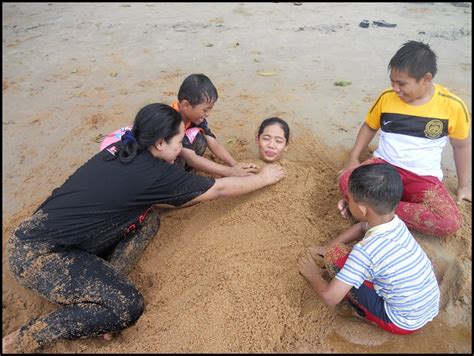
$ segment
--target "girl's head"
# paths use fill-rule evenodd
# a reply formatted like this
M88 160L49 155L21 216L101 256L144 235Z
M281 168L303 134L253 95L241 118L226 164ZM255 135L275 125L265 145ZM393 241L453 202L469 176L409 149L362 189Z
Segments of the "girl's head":
M156 103L147 105L140 110L136 116L131 132L126 132L122 137L122 146L118 154L120 160L124 163L131 162L138 153L142 150L148 150L153 156L164 160L169 163L173 163L181 151L184 134L184 125L180 114L170 106L163 104Z
M218 98L217 90L209 78L203 74L191 74L184 80L179 89L178 94L178 99L181 113L186 121L190 121L197 125L206 119Z
M257 143L259 151L259 158L268 163L272 163L281 159L283 155L287 150L289 141L290 130L288 124L280 118L276 117L272 117L264 120L260 125L257 136Z

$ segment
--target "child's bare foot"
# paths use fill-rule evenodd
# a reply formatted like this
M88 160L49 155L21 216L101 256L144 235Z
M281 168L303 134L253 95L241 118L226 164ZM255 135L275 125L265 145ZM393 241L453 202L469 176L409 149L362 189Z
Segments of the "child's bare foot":
M343 199L342 199L338 201L337 207L338 209L343 218L348 219L351 215L350 211L349 210L347 202Z
M2 338L2 354L9 353L17 353L14 347L20 331L20 329L19 329L15 331Z
M112 333L105 333L107 334L103 334L102 336L105 341L109 341L113 340L114 336L114 334Z

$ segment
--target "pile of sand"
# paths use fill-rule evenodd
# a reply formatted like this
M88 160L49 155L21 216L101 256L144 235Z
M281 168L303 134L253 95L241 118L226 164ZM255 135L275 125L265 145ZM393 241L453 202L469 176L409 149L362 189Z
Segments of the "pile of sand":
M161 215L162 227L129 277L144 295L146 302L145 312L138 322L110 342L97 339L60 343L45 350L49 352L154 352L381 352L402 352L409 349L415 352L466 352L470 349L471 281L470 277L471 255L470 245L471 225L471 203L461 205L466 224L456 235L443 241L425 236L415 235L433 262L442 292L442 308L439 316L418 333L404 338L397 337L352 317L346 304L330 307L323 304L297 270L297 258L308 245L325 243L352 224L339 216L335 206L340 194L337 189L337 171L345 158L320 145L314 137L305 135L293 138L289 153L281 163L287 172L287 177L277 184L242 197L210 202L179 210L162 210ZM25 290L4 273L4 296L3 310L4 333L13 330L31 317L51 311L56 307ZM252 145L241 141L230 146L232 152L239 160L251 161ZM8 236L14 225L4 227L4 236Z

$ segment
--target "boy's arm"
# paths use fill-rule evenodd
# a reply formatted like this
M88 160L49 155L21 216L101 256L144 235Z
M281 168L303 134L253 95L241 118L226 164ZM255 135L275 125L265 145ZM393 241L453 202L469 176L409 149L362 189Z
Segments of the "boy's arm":
M341 173L346 170L355 167L360 164L359 158L362 152L368 145L376 135L377 131L372 129L364 122L358 133L355 143L350 153L349 159L345 166L341 171Z
M339 243L346 244L350 243L359 239L363 237L368 228L367 222L358 222L345 231L339 235L333 240L329 243L332 244Z
M328 305L335 305L342 301L345 296L350 290L353 287L335 278L334 278L328 283L322 276L322 270L315 262L309 253L300 257L299 262L299 271L304 276L321 299Z
M458 180L457 197L457 203L461 203L463 199L471 201L472 192L469 182L470 176L469 178L471 159L471 144L470 137L462 140L451 138L449 139L453 149L453 153Z
M205 135L206 141L207 139L208 146L210 150L213 154L224 162L229 166L233 167L234 166L238 163L224 147L224 146L217 141L217 139L211 136L207 135Z
M328 247L336 243L347 244L362 238L368 229L367 222L358 222L342 233L325 245L319 246L321 245L315 245L308 248L309 251L314 254L324 256Z
M189 149L183 147L181 151L180 156L184 158L185 162L190 166L195 169L206 173L224 177L235 175L237 175L237 173L233 167L225 166L198 155L193 150Z

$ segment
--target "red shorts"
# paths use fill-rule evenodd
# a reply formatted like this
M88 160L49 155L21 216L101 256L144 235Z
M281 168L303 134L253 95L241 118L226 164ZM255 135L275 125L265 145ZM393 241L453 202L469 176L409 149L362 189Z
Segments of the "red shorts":
M462 216L455 202L441 181L437 178L433 176L421 176L399 167L393 166L400 174L403 184L403 193L401 201L395 211L399 218L405 222L408 228L430 235L441 237L445 237L454 233L461 227L462 221ZM346 171L342 174L339 180L339 188L347 201L348 180L351 173L356 167ZM384 159L372 157L361 164L363 165L373 163L387 163Z
M375 291L372 283L368 281L365 281L358 289L352 288L346 296L346 299L354 310L362 317L369 321L374 323L381 328L394 334L403 335L408 335L419 329L409 330L401 329L392 322L390 320L384 308L384 300ZM349 248L342 244L333 244L328 250L325 255L325 260L336 273L343 267L348 257L350 250Z

